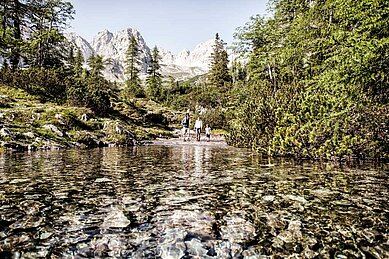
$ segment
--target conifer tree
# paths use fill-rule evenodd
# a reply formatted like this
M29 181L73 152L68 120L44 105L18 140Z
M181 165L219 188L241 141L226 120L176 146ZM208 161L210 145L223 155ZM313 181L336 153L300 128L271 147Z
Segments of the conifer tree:
M104 69L106 65L110 63L110 60L104 60L103 56L99 55L92 55L88 60L88 64L91 69L90 72L92 77L102 78L103 76L102 72Z
M21 51L22 33L21 29L23 25L22 23L24 16L25 10L25 6L18 0L3 0L0 7L1 19L1 37L0 41L2 49L2 53L5 57L9 59L10 63L12 69L16 69L19 64L21 55Z
M131 35L130 42L126 54L126 69L125 73L127 77L125 93L127 97L131 95L138 97L144 96L144 93L139 76L140 71L139 67L140 65L139 54L140 56L140 51L138 43L134 35Z
M68 20L73 19L74 10L72 4L68 2L60 0L43 0L39 1L23 0L2 0L0 6L1 21L0 38L0 54L4 57L9 60L12 68L15 69L23 62L31 67L49 67L62 66L67 54L65 54L67 49L64 43L65 39L62 33L64 29L68 26Z
M211 58L212 58L211 63L211 68L208 77L209 81L212 86L223 86L232 81L228 68L228 55L225 49L224 48L224 43L220 38L218 33L216 33L215 39L215 43L213 47L213 52Z
M152 53L149 67L147 72L148 74L146 81L146 85L147 95L152 99L158 100L159 96L160 98L162 83L162 76L159 71L160 69L160 63L159 65L160 57L159 52L157 46L155 46L152 51Z
M28 4L32 10L33 15L30 16L31 30L28 42L27 55L26 61L30 66L41 67L47 67L45 68L63 66L63 61L66 60L68 47L66 46L66 42L63 31L69 26L67 22L73 18L74 11L71 3L59 0L49 0L45 1L34 1L28 2Z
M82 72L82 67L84 60L84 58L80 49L78 49L76 55L74 59L74 72L77 77L81 76Z
M245 68L240 61L235 59L232 63L231 72L232 76L232 80L234 83L242 81L240 82L243 82L246 78L246 72Z

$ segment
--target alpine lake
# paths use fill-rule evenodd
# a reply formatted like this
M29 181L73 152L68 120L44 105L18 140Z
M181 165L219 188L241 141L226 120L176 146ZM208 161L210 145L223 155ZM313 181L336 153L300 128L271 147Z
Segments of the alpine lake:
M148 145L126 148L108 148L85 150L40 151L28 153L0 153L0 258L227 258L389 258L389 174L388 165L376 165L369 163L346 166L324 163L275 159L263 159L248 150L229 147L216 147L200 145Z

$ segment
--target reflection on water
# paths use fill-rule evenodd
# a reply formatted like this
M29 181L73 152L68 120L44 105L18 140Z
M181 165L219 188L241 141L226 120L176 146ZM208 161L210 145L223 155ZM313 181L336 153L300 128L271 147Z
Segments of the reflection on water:
M248 151L227 148L223 149L191 145L179 147L150 146L125 149L100 149L83 151L77 150L23 154L0 154L0 257L27 258L48 257L57 258L102 257L129 258L260 258L267 255L310 258L318 257L355 258L362 257L389 258L388 223L388 172L382 169L336 169L328 165L316 165L307 163L299 165L287 162L262 161Z

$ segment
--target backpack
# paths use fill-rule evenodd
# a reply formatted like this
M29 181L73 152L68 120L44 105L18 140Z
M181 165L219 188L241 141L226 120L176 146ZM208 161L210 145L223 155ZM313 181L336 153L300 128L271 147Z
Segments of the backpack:
M189 116L186 116L182 119L181 124L184 125L188 125L189 118L187 117Z

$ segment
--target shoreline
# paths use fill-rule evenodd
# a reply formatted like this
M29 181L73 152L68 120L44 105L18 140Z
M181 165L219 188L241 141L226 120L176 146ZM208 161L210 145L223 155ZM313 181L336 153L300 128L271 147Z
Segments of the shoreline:
M228 147L232 147L227 144L223 136L215 136L211 138L209 142L206 138L207 137L201 137L200 141L196 141L195 137L190 137L189 140L190 141L186 140L185 141L180 137L175 137L167 139L161 138L157 138L154 140L150 141L145 144L156 145L178 146L198 146L217 147L221 147L225 148Z

